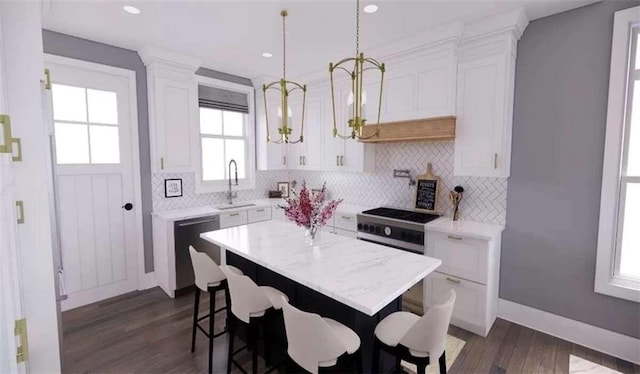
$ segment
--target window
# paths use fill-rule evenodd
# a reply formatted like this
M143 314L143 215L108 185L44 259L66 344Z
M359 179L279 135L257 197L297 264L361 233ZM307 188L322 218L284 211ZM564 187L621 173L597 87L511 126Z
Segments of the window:
M238 179L246 179L246 153L248 140L245 131L248 115L243 113L200 107L200 135L202 173L202 181L210 181L227 180L229 173L228 167L231 160L235 160L238 168Z
M616 13L614 27L605 149L598 246L595 291L602 293L640 302L640 100L640 6Z
M201 193L221 191L227 191L229 173L235 179L235 168L228 169L231 160L235 161L237 166L238 186L233 186L234 190L250 189L255 187L255 169L253 157L254 138L252 110L253 106L253 88L203 77L198 77L199 111L198 149L199 154L195 157L199 162L196 185L196 192Z
M115 92L107 91L57 84L52 84L53 109L56 147L56 163L61 164L119 164L120 160L117 97Z

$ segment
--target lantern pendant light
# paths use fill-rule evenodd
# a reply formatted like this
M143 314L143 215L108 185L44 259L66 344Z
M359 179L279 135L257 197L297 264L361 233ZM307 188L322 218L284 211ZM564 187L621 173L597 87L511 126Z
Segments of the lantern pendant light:
M355 57L345 58L336 63L330 63L329 68L331 83L331 89L333 112L333 136L345 139L369 139L378 136L379 129L382 99L382 92L385 69L385 65L372 58L366 58L359 48L359 27L360 1L356 0L356 53ZM362 136L363 127L366 125L365 110L365 106L367 103L367 96L363 88L364 82L364 71L374 70L380 73L380 82L377 109L376 131L373 135L366 137ZM343 70L348 74L351 80L351 90L348 96L347 107L348 126L350 134L339 134L336 118L336 106L334 88L334 71Z
M283 48L283 69L282 78L278 81L271 82L262 86L264 101L266 121L267 139L267 143L272 142L269 131L269 119L267 99L267 90L274 90L280 92L280 105L277 113L280 120L280 126L278 130L280 137L275 143L283 144L290 143L290 144L301 143L304 141L304 118L306 95L306 86L286 79L286 26L285 21L288 14L287 10L282 10L280 14L282 18ZM302 110L300 122L300 133L299 138L291 140L292 130L293 114L289 104L289 95L297 90L302 90Z

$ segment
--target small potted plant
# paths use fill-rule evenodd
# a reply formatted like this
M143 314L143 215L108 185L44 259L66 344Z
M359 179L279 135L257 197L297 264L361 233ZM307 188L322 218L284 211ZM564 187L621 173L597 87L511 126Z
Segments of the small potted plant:
M333 215L338 205L343 201L342 199L325 202L326 183L324 183L322 189L312 193L306 186L306 182L303 180L302 187L298 193L291 191L292 197L285 199L285 205L279 207L283 209L286 217L297 225L303 227L307 230L307 235L310 245L312 245L321 227L324 226Z

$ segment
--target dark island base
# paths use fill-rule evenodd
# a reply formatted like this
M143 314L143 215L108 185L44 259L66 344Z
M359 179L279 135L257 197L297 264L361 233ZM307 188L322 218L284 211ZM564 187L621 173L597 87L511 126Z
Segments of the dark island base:
M372 366L374 339L374 330L379 321L391 313L402 309L402 301L400 296L375 315L369 316L322 294L252 262L227 250L226 255L227 264L235 266L241 270L259 285L271 286L276 288L288 296L291 304L302 310L317 313L324 317L331 318L344 324L354 330L359 336L361 340L362 366L364 373L371 373ZM278 318L270 318L265 333L272 341L267 344L270 354L271 361L278 362L286 357L286 337L281 313ZM380 371L386 373L394 367L396 359L382 351L381 356ZM350 360L344 360L347 370L351 364Z

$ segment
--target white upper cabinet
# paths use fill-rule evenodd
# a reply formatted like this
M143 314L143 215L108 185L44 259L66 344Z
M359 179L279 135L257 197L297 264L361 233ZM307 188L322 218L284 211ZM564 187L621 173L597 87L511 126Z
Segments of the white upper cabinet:
M138 52L147 68L151 157L152 171L158 173L191 172L195 170L196 161L192 159L192 148L198 144L192 144L192 133L198 129L198 96L195 72L201 63L198 59L187 57L170 52L153 48L144 48Z
M455 153L455 175L498 177L507 177L509 173L509 156L507 151L505 133L507 129L511 127L511 119L506 116L505 112L508 100L505 96L506 84L506 60L505 56L496 55L462 63L458 66L458 114L456 130Z
M267 135L265 111L264 98L262 86L255 85L256 89L256 160L257 170L278 170L287 169L290 160L287 156L287 151L288 145L275 143L281 138L277 130L280 126L280 120L277 114L279 105L279 96L274 94L269 94L268 98L269 132L271 142L267 143Z

